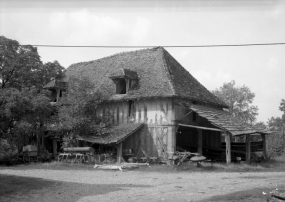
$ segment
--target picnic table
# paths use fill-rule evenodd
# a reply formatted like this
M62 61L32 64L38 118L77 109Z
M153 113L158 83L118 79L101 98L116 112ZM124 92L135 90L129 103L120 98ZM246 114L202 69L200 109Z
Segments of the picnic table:
M94 149L91 147L70 147L62 149L64 152L59 154L58 157L58 161L66 161L75 162L91 162L91 157L94 156Z

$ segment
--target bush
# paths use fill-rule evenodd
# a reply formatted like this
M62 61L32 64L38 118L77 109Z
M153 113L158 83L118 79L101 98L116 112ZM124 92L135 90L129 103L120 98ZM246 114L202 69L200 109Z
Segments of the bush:
M275 158L275 157L283 155L285 146L285 132L283 132L278 133L274 133L266 137L267 145L267 152L269 157L271 158Z
M8 142L8 141L1 139L0 140L0 161L2 160L6 160L10 158L15 155L18 151L16 145L13 144Z

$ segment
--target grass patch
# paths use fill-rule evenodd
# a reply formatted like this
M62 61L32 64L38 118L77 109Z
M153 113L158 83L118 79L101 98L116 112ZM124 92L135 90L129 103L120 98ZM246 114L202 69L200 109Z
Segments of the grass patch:
M61 162L55 161L51 161L53 162L47 162L43 163L41 162L37 162L25 164L21 164L14 166L8 168L10 168L22 170L23 169L41 169L60 170L92 170L94 169L92 164L71 163Z
M224 163L202 163L198 168L196 163L187 162L179 166L165 165L158 165L142 166L136 171L145 172L170 172L168 173L177 172L236 172L277 172L285 170L285 153L284 155L258 163L253 163L249 165L244 163L240 164L232 164L228 165ZM41 163L37 163L21 164L9 168L18 169L41 169L64 170L94 170L94 164L71 163L53 161L53 162Z

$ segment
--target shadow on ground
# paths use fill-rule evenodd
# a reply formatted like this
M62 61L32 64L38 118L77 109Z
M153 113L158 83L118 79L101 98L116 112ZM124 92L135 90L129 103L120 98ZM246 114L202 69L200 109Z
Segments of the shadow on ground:
M266 196L265 196L262 194L263 192L268 193L274 189L274 186L270 187L264 188L261 187L250 189L247 190L234 192L229 194L213 196L214 197L209 198L199 201L200 202L246 202L261 202L266 201Z
M122 190L134 187L149 188L150 186L139 185L107 184L89 184L68 182L56 181L39 178L23 177L19 176L5 175L0 175L0 201L2 202L6 201L13 202L19 201L24 202L31 202L35 201L50 202L64 201L69 202L78 201L81 197L100 195Z

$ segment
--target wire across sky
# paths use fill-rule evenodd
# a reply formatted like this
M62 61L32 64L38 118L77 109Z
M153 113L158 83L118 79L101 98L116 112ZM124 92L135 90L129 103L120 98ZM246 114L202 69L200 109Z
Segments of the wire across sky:
M82 45L44 45L40 44L36 45L32 45L32 46L39 47L43 47L66 48L151 48L155 47L174 48L205 48L210 47L208 48L221 47L236 47L255 46L270 46L281 45L285 45L285 43L254 43L250 44L228 44L200 45L168 45L162 46L164 45L154 46L130 46L110 45L103 45L105 46L97 45L92 45L88 46ZM30 46L28 45L20 45L23 46Z

